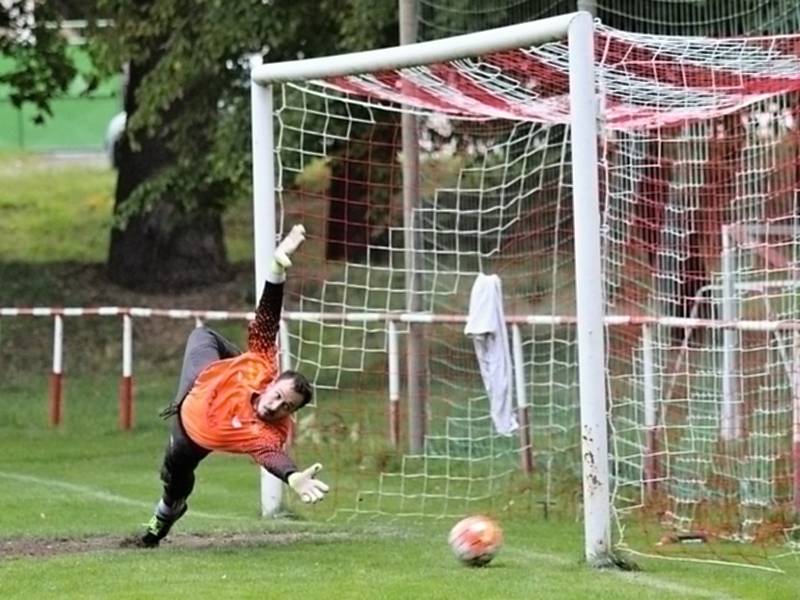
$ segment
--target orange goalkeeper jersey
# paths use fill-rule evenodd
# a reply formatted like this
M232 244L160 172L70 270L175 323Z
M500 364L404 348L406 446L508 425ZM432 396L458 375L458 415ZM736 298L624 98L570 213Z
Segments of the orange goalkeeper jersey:
M290 417L274 422L266 423L257 417L253 404L254 397L261 393L277 374L274 364L260 354L248 352L234 358L218 361L208 366L198 378L181 407L181 420L186 432L193 441L206 449L238 453L251 454L257 461L259 454L281 450L288 434Z
M250 454L258 463L260 455L281 450L287 438L291 420L288 416L278 421L267 423L257 417L253 402L278 375L277 352L275 341L279 323L284 285L267 283L256 311L256 319L249 325L248 351L236 357L213 362L201 372L180 408L181 421L186 432L193 441L205 449Z

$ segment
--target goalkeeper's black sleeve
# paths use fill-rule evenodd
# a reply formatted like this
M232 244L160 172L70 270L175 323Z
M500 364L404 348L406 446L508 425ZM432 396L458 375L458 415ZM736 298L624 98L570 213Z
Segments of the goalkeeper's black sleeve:
M272 474L286 483L289 476L297 470L294 463L285 452L279 450L277 451L266 451L260 452L254 455L256 462Z
M267 356L273 356L276 349L276 336L279 329L283 298L284 283L272 283L267 279L255 313L255 319L248 326L248 349L253 352L261 353Z

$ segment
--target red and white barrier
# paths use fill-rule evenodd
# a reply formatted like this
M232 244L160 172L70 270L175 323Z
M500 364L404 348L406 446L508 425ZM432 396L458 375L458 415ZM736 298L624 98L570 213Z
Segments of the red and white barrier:
M122 369L119 388L118 407L118 425L121 430L131 430L134 422L133 333L133 318L150 318L195 319L196 325L200 326L206 320L252 320L256 314L252 312L213 311L116 307L48 307L10 308L0 308L0 317L52 317L54 322L52 371L50 377L48 404L49 424L55 428L63 422L64 406L64 379L63 356L64 317L122 317Z
M252 320L256 314L251 311L234 311L142 308L138 307L32 307L28 308L0 308L0 317L52 317L54 321L52 373L50 377L49 418L51 426L60 426L64 414L63 322L65 317L80 317L93 316L122 318L122 370L119 395L119 427L124 430L132 429L134 420L133 318L194 319L197 327L208 321L233 320ZM280 331L281 369L289 368L289 339L286 321L386 322L389 334L388 357L389 391L389 439L393 445L399 444L399 402L400 396L399 355L396 322L436 323L465 323L468 315L458 314L443 315L393 312L330 313L285 311ZM745 320L729 321L691 318L612 315L604 318L605 326L642 325L645 339L649 339L650 327L656 325L678 328L732 329L742 331L790 331L800 335L800 320ZM645 409L647 424L650 429L648 448L649 458L647 469L650 482L658 479L658 465L655 459L658 449L655 444L656 416L653 400L648 396ZM517 326L522 324L541 325L576 324L576 316L508 315L506 319L515 334L519 336ZM533 468L529 438L520 437L523 467L527 472ZM800 457L800 425L795 426L795 439ZM515 359L521 362L521 355L517 340L514 345ZM518 400L522 421L528 408ZM524 397L523 385L517 382L518 398ZM800 424L800 408L796 408L796 421ZM795 479L800 490L800 470ZM650 344L645 343L646 354Z
M133 318L157 318L211 320L253 320L255 312L176 309L156 309L136 307L60 308L37 308L0 308L0 317L41 316L53 316L60 315L64 317L95 316L119 316L128 315ZM736 320L732 321L677 317L658 317L626 315L608 315L603 318L606 326L641 325L658 325L676 328L732 329L742 331L800 331L800 320ZM338 313L284 311L283 318L287 321L387 322L394 321L412 323L466 323L467 314L441 314L386 312ZM507 324L557 325L578 323L576 316L544 315L506 315Z

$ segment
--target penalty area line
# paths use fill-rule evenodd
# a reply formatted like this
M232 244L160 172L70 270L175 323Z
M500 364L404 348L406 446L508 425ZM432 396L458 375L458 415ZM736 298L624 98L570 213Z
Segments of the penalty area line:
M736 600L736 597L720 592L686 585L658 577L647 573L627 571L611 568L607 569L598 569L596 573L619 579L629 584L648 588L656 591L676 594L686 598L705 598L715 600ZM573 560L561 555L530 551L518 549L513 549L510 553L528 558L561 566L574 566L579 564L578 560Z
M112 493L96 488L55 479L38 477L19 473L0 471L0 478L25 483L71 492L77 495L115 504L140 508L145 508L152 511L156 503L143 501ZM249 520L247 517L203 512L192 510L190 516L216 520Z

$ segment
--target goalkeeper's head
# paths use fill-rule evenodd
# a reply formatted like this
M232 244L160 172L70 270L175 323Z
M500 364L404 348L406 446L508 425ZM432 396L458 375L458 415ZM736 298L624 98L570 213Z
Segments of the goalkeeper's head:
M257 415L261 420L267 422L279 420L295 412L310 402L313 397L313 389L306 377L296 371L288 370L280 374L257 399L255 407Z

